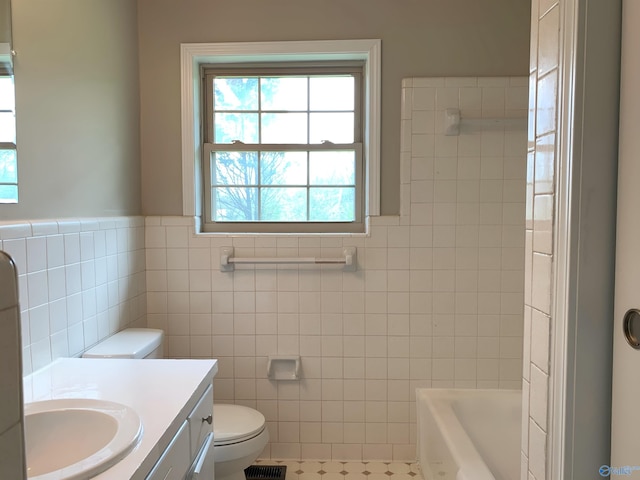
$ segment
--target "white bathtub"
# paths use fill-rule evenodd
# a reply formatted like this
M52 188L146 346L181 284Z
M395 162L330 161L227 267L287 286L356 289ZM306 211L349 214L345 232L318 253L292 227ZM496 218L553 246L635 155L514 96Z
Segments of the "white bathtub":
M418 428L417 455L425 480L512 480L520 478L521 411L522 392L518 390L430 389L425 388L416 390Z

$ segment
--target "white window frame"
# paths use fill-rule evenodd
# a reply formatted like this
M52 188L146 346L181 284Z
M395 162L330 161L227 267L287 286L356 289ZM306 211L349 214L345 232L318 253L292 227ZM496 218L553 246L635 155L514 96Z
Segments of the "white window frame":
M381 75L381 41L377 39L361 40L339 40L317 41L219 43L199 43L181 44L181 93L183 216L200 217L202 213L201 169L202 149L201 109L202 99L200 72L200 64L303 61L364 60L364 131L363 140L365 163L365 217L378 216L380 211L380 97Z

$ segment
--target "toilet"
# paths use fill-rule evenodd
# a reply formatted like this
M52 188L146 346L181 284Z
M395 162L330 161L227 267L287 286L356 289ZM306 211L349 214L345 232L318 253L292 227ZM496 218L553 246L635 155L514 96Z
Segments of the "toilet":
M269 440L269 435L265 423L265 417L259 412L251 408L239 405L221 404L214 404L213 426L214 436L214 458L215 480L245 480L244 470L251 465L260 454ZM83 358L163 358L163 331L158 329L136 328L129 328L115 334L83 353Z

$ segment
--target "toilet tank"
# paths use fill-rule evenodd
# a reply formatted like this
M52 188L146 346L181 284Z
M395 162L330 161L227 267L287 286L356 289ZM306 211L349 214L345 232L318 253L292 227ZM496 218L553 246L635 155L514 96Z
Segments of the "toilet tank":
M130 328L121 331L104 340L88 350L83 354L83 358L163 358L163 331L158 329L136 328Z

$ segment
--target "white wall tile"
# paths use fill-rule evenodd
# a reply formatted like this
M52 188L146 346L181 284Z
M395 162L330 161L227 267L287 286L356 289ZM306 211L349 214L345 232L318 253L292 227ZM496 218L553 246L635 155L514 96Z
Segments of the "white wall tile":
M529 470L536 480L546 478L546 434L532 419L529 426Z
M68 233L64 235L65 264L69 264L76 263L81 260L80 245L80 238L78 233Z
M418 88L413 88L412 97L412 110L416 111L425 110L435 110L436 88L424 88L420 87Z
M97 258L104 259L107 238L117 238L115 222L102 222L98 219L83 219L82 221L70 220L34 223L34 228L24 231L39 236L16 238L5 241L5 250L11 250L29 275L21 276L20 298L24 311L24 323L30 325L23 335L24 351L29 356L23 360L27 367L26 374L35 368L40 368L60 356L78 355L86 348L113 331L113 325L121 327L139 319L133 313L133 305L143 305L137 298L146 295L145 289L131 288L126 286L139 283L126 277L145 268L144 262L137 261L133 252L122 252L125 256L119 282L126 295L118 293L118 282L113 282L114 287L110 299L106 298L107 290L102 288L96 289L97 284L105 286L109 274L107 264L104 260L96 262ZM133 232L136 221L122 223L121 230L127 245L142 247L142 243L133 240L136 236ZM128 302L119 309L114 310L115 317L102 314L108 306L116 306L121 302ZM112 263L111 278L118 280L118 263ZM122 311L122 318L117 318L118 310Z
M26 242L27 250L27 273L31 273L47 269L47 242L46 237L29 237Z
M495 336L497 337L500 333L500 317L497 315L478 315L478 336L481 337Z

